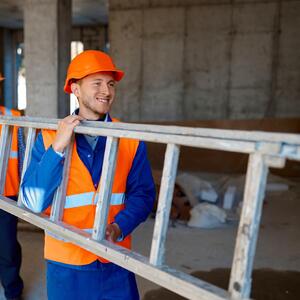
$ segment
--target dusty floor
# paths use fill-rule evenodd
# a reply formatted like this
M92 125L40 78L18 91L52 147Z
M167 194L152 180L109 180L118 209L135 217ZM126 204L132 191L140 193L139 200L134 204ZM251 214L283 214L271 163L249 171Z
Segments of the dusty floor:
M289 284L299 287L300 255L300 188L299 181L294 181L288 192L270 192L266 195L260 232L254 266L255 269L270 269L274 271L254 271L254 289L262 285L264 289L260 288L252 295L256 299L287 299L300 299L300 296L293 296L293 289ZM228 277L228 270L215 270L211 272L206 272L218 268L227 269L231 267L237 224L232 224L222 228L206 230L202 229L192 229L182 224L177 224L169 228L167 242L167 264L188 273L197 272L199 277L222 287L226 288ZM43 248L43 232L30 229L26 226L22 225L19 232L19 238L22 245L23 255L22 276L25 282L25 289L24 294L25 300L41 300L46 299L45 288L45 270L42 256ZM138 228L134 236L134 250L145 255L149 255L154 220L150 219ZM156 290L160 287L139 277L138 282L141 296L146 300L155 299L178 299L164 290ZM263 294L269 286L274 295ZM4 299L2 289L0 289L0 300ZM281 297L274 296L275 290L277 294Z
M269 269L256 269L253 273L253 279L251 297L252 299L261 300L295 300L300 299L300 291L299 287L300 283L300 272L292 271L277 271ZM228 286L230 273L230 269L215 269L211 271L194 272L191 274L208 282L218 286L224 289ZM186 299L160 287L159 289L153 290L146 293L144 300L179 300Z

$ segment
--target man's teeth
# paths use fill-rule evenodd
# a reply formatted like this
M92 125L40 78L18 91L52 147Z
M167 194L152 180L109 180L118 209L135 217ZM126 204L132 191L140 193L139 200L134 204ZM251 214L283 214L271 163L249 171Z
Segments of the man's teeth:
M97 101L105 103L109 102L108 101L108 99L99 98L95 98L97 99Z

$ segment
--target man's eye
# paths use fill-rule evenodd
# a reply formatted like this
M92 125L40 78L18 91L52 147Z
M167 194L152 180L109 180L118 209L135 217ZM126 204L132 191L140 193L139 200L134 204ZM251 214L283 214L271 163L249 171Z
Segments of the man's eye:
M114 82L110 82L112 83L109 83L110 88L111 87L115 87L115 83Z

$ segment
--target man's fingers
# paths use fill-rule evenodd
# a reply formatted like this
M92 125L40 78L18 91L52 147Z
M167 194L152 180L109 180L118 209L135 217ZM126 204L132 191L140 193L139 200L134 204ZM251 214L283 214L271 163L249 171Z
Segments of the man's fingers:
M79 121L83 120L83 118L77 115L71 115L62 120L69 124L71 124L78 121L81 122Z
M112 242L116 242L117 238L120 236L121 232L119 226L115 223L111 223L113 224L108 224L106 230L106 238L107 240Z
M80 116L76 115L72 115L70 116L71 118L70 117L71 121L74 121L72 122L79 120L77 121L81 121L85 119Z
M79 120L75 120L73 123L74 127L80 124L81 121Z
M83 120L83 118L79 116L76 115L72 116L74 115L70 116L69 116L60 121L59 120L58 126L59 124L59 128L65 128L69 127L73 129L76 126Z
M70 142L71 137L74 129L81 121L83 118L79 116L75 115L70 115L63 119L58 122L58 128L54 142L52 144L53 149L58 152L63 152L66 147Z
M106 231L105 237L106 239L107 240L111 242L113 241L112 235L113 233L113 231L107 230Z

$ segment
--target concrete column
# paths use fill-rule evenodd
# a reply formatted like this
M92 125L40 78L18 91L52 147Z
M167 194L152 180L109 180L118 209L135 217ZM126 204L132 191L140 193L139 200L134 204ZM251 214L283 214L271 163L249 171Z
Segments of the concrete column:
M3 29L3 55L4 59L3 66L3 74L5 78L2 84L3 85L3 89L4 105L8 108L17 108L17 79L16 56L16 42L14 39L13 31L8 29Z
M72 0L26 0L24 8L25 57L26 78L27 86L27 104L26 115L33 116L56 117L63 117L69 114L69 96L63 92L63 86L66 74L67 67L70 61L71 13Z

